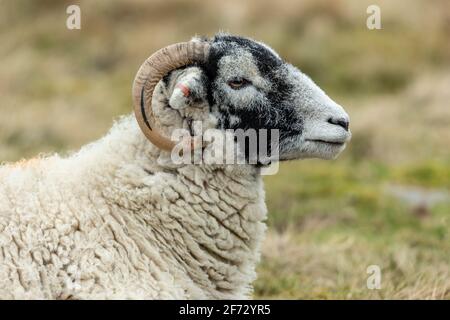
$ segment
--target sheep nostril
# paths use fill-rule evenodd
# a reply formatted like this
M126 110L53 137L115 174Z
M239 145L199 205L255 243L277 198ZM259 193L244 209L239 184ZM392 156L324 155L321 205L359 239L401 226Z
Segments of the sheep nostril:
M349 125L349 120L345 118L329 118L328 121L329 123L340 126L346 130L347 131L348 131Z

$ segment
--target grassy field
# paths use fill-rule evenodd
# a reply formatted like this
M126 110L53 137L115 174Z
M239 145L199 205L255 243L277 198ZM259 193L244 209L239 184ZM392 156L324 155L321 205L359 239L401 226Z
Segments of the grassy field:
M279 173L265 178L269 219L269 230L255 286L255 298L354 299L450 299L450 41L450 1L379 1L382 17L382 30L366 29L366 7L374 1L183 1L116 1L77 1L82 10L82 29L74 32L65 28L66 8L72 1L55 1L0 0L0 60L0 162L12 161L42 153L67 152L103 135L116 117L131 110L130 88L136 69L149 53L169 43L188 39L195 34L211 35L221 30L253 37L271 44L281 55L307 73L350 113L353 140L341 157L334 161L311 160L283 163ZM377 264L382 270L381 290L368 290L366 268Z

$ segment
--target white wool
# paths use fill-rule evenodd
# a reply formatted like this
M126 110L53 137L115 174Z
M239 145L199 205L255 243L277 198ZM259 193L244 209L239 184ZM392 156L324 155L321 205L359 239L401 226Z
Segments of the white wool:
M0 298L29 299L159 299L248 298L251 293L251 283L256 278L255 267L260 255L260 246L265 230L266 211L262 181L256 168L246 165L224 166L190 165L172 166L168 154L163 153L146 140L133 117L129 115L117 122L106 136L66 158L55 156L7 165L0 168ZM180 127L180 120L176 114L167 109L160 121ZM167 108L165 104L155 101L155 110Z

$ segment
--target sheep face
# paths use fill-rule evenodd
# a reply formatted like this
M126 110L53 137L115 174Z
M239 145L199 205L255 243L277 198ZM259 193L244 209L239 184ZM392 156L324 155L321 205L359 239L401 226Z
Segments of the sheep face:
M209 57L205 64L201 66L204 74L200 78L206 92L211 112L217 117L219 129L279 129L279 156L281 160L315 157L328 159L334 158L343 150L351 135L348 127L349 117L342 107L329 98L311 79L296 68L282 60L276 52L266 45L246 38L228 35L217 35L211 40L211 48Z
M196 39L192 41L207 42L210 49L205 61L173 71L162 80L169 91L169 106L180 111L189 106L200 107L216 119L216 128L224 130L228 129L245 131L252 129L258 133L269 132L273 129L278 129L277 153L271 154L272 138L265 137L267 155L263 160L257 153L256 160L263 164L273 160L285 160L314 157L328 159L337 157L351 137L349 126L349 117L342 107L329 98L311 79L295 67L281 59L277 53L265 44L246 38L224 34L220 34L211 39ZM256 144L261 147L261 139ZM247 153L248 148L244 146Z

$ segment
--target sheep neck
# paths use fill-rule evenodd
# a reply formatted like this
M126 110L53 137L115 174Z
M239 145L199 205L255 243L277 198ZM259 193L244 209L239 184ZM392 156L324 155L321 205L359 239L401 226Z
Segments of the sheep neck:
M117 142L109 144L121 149L125 146L134 146L129 150L121 150L120 155L124 157L122 164L114 168L110 186L104 192L105 196L120 213L131 238L138 244L142 253L148 256L158 267L159 271L170 274L176 283L180 283L187 297L192 298L247 298L251 293L251 284L256 277L255 268L260 256L260 246L264 235L266 214L262 179L258 174L257 169L249 165L223 166L192 165L174 166L160 157L161 153L145 140L140 133L133 128L136 139L133 144Z

